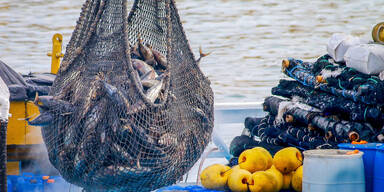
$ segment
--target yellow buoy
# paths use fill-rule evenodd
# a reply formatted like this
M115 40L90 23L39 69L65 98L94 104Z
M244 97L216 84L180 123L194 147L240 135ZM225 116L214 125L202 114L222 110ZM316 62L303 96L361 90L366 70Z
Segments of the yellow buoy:
M372 31L372 37L374 41L375 42L379 43L384 44L384 22L381 22L374 26L373 30Z

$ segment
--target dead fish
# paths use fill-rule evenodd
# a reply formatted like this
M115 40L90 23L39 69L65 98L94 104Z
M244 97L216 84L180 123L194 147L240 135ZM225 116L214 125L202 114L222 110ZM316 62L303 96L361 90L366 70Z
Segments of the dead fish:
M105 90L107 94L106 94L113 102L119 106L124 109L129 108L131 105L128 98L126 96L123 92L116 87L105 82L102 82Z
M159 96L160 93L162 89L163 84L163 80L159 81L147 91L146 96L151 102L155 102L155 101Z
M141 79L142 81L147 80L155 80L158 76L156 72L154 71L150 71L146 74L141 76Z
M154 67L158 66L157 65L157 63L155 59L151 59L153 60L146 60L145 62L151 66Z
M133 71L133 74L132 74L138 85L137 84L138 87L137 88L141 90L143 90L143 85L141 84L141 80L139 75L137 71Z
M142 59L142 58L138 50L138 44L134 45L136 46L131 47L131 59Z
M151 72L152 71L154 72L155 71L153 67L149 65L145 62L141 60L136 59L132 59L132 64L135 70L137 70L141 76L146 75L146 74Z
M163 79L168 75L164 73L160 75L157 75L155 72L156 76L152 75L152 71L151 73L142 78L142 83L143 87L148 88L150 88L157 84L157 83ZM164 86L161 88L164 89Z
M200 56L198 60L196 60L197 64L200 64L200 62L202 58L207 56L211 54L211 52L209 53L203 53L202 48L200 45L199 52Z
M155 50L151 48L153 54L155 59L157 62L158 66L162 69L166 70L168 68L168 64L167 59L163 54L158 51Z
M68 102L58 99L57 99L52 96L39 96L37 93L34 102L34 104L38 106L41 111L48 111L52 110L59 111L63 113L68 113L73 111L74 109L73 105Z
M32 120L29 119L31 118L28 118L26 119L29 125L34 126L46 126L50 125L53 121L54 120L53 115L49 112L42 112L40 115Z
M159 81L157 80L142 80L142 82L141 82L144 88L150 88L156 85Z
M150 48L149 48L143 44L143 40L140 38L140 34L138 38L139 45L138 48L139 46L139 51L144 60L147 61L154 60L154 56Z

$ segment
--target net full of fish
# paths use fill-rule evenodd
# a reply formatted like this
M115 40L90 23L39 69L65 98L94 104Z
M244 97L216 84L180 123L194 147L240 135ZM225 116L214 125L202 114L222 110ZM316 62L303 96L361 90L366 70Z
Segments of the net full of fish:
M37 96L35 102L39 107L41 115L28 123L42 126L42 135L47 148L50 161L67 181L82 187L87 191L149 191L175 183L192 167L199 158L209 141L213 126L213 94L209 81L203 74L198 65L199 60L195 60L183 30L174 0L136 0L128 15L126 0L87 0L83 6L81 14L66 50L63 61L49 96Z

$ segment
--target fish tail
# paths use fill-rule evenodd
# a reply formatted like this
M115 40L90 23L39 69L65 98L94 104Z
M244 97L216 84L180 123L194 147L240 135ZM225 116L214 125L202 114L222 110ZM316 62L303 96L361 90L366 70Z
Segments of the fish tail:
M200 45L199 49L200 59L207 56L211 54L212 52L207 53L203 53L202 48Z

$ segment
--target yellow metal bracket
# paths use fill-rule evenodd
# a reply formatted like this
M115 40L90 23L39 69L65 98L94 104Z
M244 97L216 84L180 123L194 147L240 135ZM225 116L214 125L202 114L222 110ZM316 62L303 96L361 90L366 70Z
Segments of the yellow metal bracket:
M63 36L60 34L55 34L52 39L53 46L52 48L52 52L47 54L47 55L51 57L51 73L53 74L57 74L60 66L60 62L61 58L65 55L62 52L62 46Z

